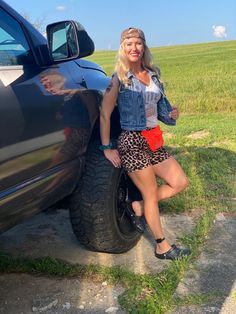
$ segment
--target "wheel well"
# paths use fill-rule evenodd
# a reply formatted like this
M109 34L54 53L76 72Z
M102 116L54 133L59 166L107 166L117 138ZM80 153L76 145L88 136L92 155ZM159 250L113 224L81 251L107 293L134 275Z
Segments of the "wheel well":
M120 121L120 117L119 112L117 106L116 106L111 116L111 126L110 137L115 140L117 139L121 132ZM90 143L96 141L100 142L100 126L99 117L98 117L95 123L90 139Z

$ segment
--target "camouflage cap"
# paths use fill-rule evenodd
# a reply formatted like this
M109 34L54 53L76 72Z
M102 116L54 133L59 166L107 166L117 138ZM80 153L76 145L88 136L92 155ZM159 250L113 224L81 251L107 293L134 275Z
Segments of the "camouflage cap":
M145 43L145 36L142 30L141 30L137 28L130 27L130 28L124 30L121 34L120 43L121 43L126 39L133 38L131 37L141 38Z

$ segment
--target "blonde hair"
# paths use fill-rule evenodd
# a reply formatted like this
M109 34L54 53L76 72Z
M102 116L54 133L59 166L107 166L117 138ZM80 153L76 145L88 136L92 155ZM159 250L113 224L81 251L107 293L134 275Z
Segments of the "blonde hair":
M124 51L124 47L127 40L128 39L126 39L121 42L116 58L115 71L121 83L122 83L127 87L130 83L129 78L128 80L127 74L130 69L128 61ZM141 62L142 67L147 70L151 70L151 71L155 72L158 78L160 77L160 73L157 67L154 65L153 60L151 53L144 40L142 39L144 47L144 51Z

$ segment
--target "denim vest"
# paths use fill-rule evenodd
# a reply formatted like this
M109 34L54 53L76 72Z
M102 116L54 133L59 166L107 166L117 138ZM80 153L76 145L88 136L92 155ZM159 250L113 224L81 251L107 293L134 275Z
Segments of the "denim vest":
M146 129L146 116L144 100L143 95L141 90L140 81L135 77L133 73L129 71L127 75L131 83L127 88L123 83L120 82L119 91L117 101L120 114L120 119L121 129L126 130L134 131L138 131ZM163 97L164 93L163 85L159 81L156 72L149 71L150 76L153 81L160 89L162 95L161 98Z

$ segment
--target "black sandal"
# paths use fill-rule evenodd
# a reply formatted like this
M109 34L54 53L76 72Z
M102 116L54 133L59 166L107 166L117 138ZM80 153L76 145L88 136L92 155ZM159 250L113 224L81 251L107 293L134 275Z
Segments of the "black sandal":
M135 215L135 214L132 208L132 204L131 202L127 202L125 208L127 214L135 228L139 233L143 233L145 230L145 218L143 216L139 216Z
M161 254L156 253L156 250L155 252L155 256L160 259L170 260L174 260L179 259L183 257L189 256L191 253L191 252L188 248L182 249L178 247L174 244L172 244L170 249L166 252ZM159 243L160 243L166 239L164 238L159 238L161 239L156 239L156 242Z

